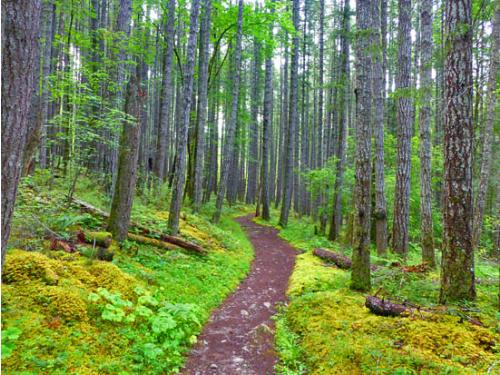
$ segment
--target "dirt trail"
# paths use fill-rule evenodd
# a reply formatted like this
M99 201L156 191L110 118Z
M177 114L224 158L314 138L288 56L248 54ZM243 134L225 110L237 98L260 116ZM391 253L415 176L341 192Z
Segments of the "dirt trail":
M255 249L255 257L248 276L239 286L212 315L191 352L182 374L202 375L209 374L232 375L261 375L272 374L277 358L274 348L274 326L270 316L275 315L277 304L286 301L286 290L297 252L286 242L279 237L276 229L259 225L252 221L253 215L250 215L236 219L245 230Z

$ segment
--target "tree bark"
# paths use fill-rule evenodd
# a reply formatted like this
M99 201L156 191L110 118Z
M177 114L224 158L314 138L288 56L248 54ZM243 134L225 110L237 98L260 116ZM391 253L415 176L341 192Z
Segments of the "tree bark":
M183 199L186 179L186 158L188 135L193 88L193 81L197 40L198 24L200 0L192 0L191 7L189 33L184 71L184 75L183 106L178 131L178 139L176 155L176 169L174 178L168 223L169 232L173 235L177 235L179 228L179 219L181 207Z
M142 91L140 77L140 65L138 65L136 74L131 76L130 80L127 87L124 112L131 117L124 120L122 133L120 139L120 146L118 158L118 167L117 176L108 225L108 230L112 233L115 240L120 241L126 240L127 236L137 177L137 170L141 129L141 118L145 92Z
M356 152L356 177L354 199L355 208L351 282L351 289L366 291L370 289L371 285L370 272L370 226L371 196L370 192L371 186L372 165L371 160L372 155L371 144L372 131L370 122L371 116L371 91L369 46L370 42L369 30L371 21L371 0L356 0L356 15L358 31L356 42L356 132L357 145Z
M342 27L344 31L341 38L341 78L343 85L343 91L341 97L341 113L339 121L337 153L336 174L334 188L332 222L330 228L329 235L329 239L333 241L338 240L342 223L342 192L346 159L346 143L348 123L348 116L350 108L350 88L349 43L348 34L350 30L350 15L349 0L344 0L344 5Z
M203 170L205 154L205 130L207 118L208 92L208 69L211 15L212 0L205 0L204 5L204 14L201 24L199 62L199 87L197 119L197 143L196 148L194 192L193 193L194 197L193 208L196 213L199 210L202 202L203 174Z
M1 260L2 268L5 260L6 248L10 233L12 215L16 198L27 136L30 105L36 84L35 80L37 63L39 56L39 40L41 5L41 0L2 0L2 116L1 132L2 160L1 208L2 213Z
M51 70L51 51L52 49L55 6L51 1L46 1L42 6L41 14L43 18L43 45L41 45L41 78L35 72L35 79L38 89L38 82L40 82L39 88L36 99L32 101L33 104L31 117L27 137L23 160L23 173L25 176L33 165L33 158L35 155L38 147L40 144L40 158L39 160L40 168L45 169L47 160L46 155L46 124L48 116L49 100L50 93L48 89L49 78Z
M274 25L270 24L268 34L268 42L266 46L265 71L265 85L264 92L263 115L262 146L261 185L262 218L265 220L270 220L270 195L269 182L270 178L269 173L269 152L271 139L273 107L273 61L272 56L273 26ZM272 9L270 14L274 14L274 9Z
M260 74L261 67L260 52L260 42L255 39L254 43L253 74L251 86L251 119L249 133L249 147L247 169L247 179L246 198L245 200L246 204L254 204L257 192L257 180L258 158L258 124L259 104L258 95L259 97Z
M421 232L422 258L423 262L427 262L432 268L435 265L432 212L431 167L431 147L430 130L432 87L432 78L431 74L432 64L432 0L422 0L421 7L421 67L420 71L421 91L421 104L419 116L420 142L420 155L421 169L420 173L421 183L420 203L421 209Z
M231 110L228 124L227 125L227 131L221 167L221 174L216 201L216 209L213 218L214 223L218 223L220 219L224 197L225 197L227 189L228 179L230 172L230 168L234 161L234 145L238 113L240 85L241 69L242 30L243 14L243 0L239 0L238 5L238 11L237 30L234 54L234 67L232 85L232 95Z
M169 0L167 4L168 10L168 16L165 34L167 45L162 82L161 97L160 120L157 143L155 169L155 173L158 178L160 185L163 181L165 176L165 164L168 163L167 156L168 147L167 144L169 136L170 120L171 116L172 84L172 71L175 31L175 0Z
M397 165L395 195L393 221L393 234L392 243L393 251L399 255L406 256L408 251L409 237L408 239L410 184L411 154L411 142L413 115L411 93L412 84L411 79L411 0L398 0L399 17L398 20L398 42L399 46L398 59L398 72L396 81L397 99L397 120L398 124L397 139Z
M294 165L294 147L295 133L297 128L298 116L298 110L297 106L298 98L298 73L299 51L299 38L298 34L299 26L299 0L293 0L292 18L294 27L297 32L293 35L292 42L291 69L290 74L290 89L289 112L289 123L286 132L286 136L284 152L285 155L283 187L283 199L280 216L279 224L283 227L287 227L292 196L294 173L293 169Z
M377 255L382 255L386 252L387 244L387 213L385 193L384 154L384 127L385 123L384 114L384 108L385 96L382 43L381 31L380 0L373 0L373 27L372 25L374 43L373 64L372 63L374 106L374 130L376 155L375 156L375 211L373 215L375 221L376 241Z
M443 233L443 253L442 257L440 303L445 303L461 300L470 300L475 298L474 255L472 240L473 201L472 196L472 146L473 134L472 111L472 22L471 15L472 9L471 0L446 0L445 5L445 19L446 55L444 74L445 85L444 162Z

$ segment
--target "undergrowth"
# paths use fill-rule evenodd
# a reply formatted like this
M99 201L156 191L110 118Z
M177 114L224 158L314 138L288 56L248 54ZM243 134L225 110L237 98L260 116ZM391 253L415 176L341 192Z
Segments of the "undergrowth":
M281 374L460 374L495 373L498 369L498 346L500 327L498 323L500 316L497 311L498 269L490 260L477 257L476 262L477 288L478 296L476 304L443 307L438 305L439 285L439 270L432 270L425 273L406 272L400 267L389 267L396 262L412 265L421 263L419 246L414 243L406 262L392 254L382 257L372 256L372 263L380 266L372 275L373 287L372 292L397 301L435 309L436 312L415 311L411 316L394 318L376 316L364 307L365 295L349 289L350 273L325 263L311 254L314 248L322 247L350 256L352 251L346 244L329 242L324 236L316 236L314 226L305 218L292 217L287 228L281 229L280 236L304 252L298 256L288 289L289 304L276 318L276 345L281 360L275 369ZM483 323L483 327L471 324L466 319L471 316ZM258 223L277 226L273 220L267 223L257 218ZM278 217L278 213L273 212L273 217Z
M241 228L232 218L247 212L243 207L226 208L219 226L209 221L214 208L209 203L200 214L182 212L180 234L208 250L209 255L203 258L175 247L170 251L128 241L115 254L112 262L99 261L92 256L92 248L78 244L74 253L50 250L52 238L71 241L77 229L101 231L105 226L103 219L81 211L67 202L66 197L69 182L63 179L54 180L41 172L22 181L16 208L11 239L3 274L2 295L2 365L5 372L11 374L45 373L56 374L76 373L87 374L175 373L181 368L188 349L194 343L209 315L239 283L248 271L253 255L252 247ZM164 230L168 216L163 194L134 200L132 220L156 231ZM110 201L90 179L81 178L74 196L106 211Z

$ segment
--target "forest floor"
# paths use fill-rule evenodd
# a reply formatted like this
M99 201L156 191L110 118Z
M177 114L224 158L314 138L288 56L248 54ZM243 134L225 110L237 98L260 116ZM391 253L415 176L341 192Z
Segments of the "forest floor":
M414 243L405 264L391 252L381 258L372 253L372 263L378 266L372 275L373 287L371 292L398 302L405 302L431 309L432 313L417 311L409 316L383 317L372 314L365 306L365 294L349 289L350 273L325 262L313 255L314 248L324 248L348 256L353 255L349 243L332 243L319 234L311 219L292 214L287 228L277 228L278 211L273 209L271 222L251 218L252 206L225 207L220 224L214 225L211 220L215 207L211 201L196 215L187 208L181 215L180 236L205 248L209 255L201 256L177 247L166 249L128 240L116 249L112 262L96 259L96 247L78 240L78 231L101 233L107 227L104 220L68 203L67 194L72 181L41 172L22 180L17 200L12 233L2 279L2 368L8 374L172 374L182 372L190 374L260 374L273 373L286 375L361 374L458 374L497 373L499 368L500 316L498 309L498 263L479 248L476 255L477 301L472 305L438 306L439 271L412 272L411 267L421 263L419 245ZM150 191L145 190L134 201L132 221L157 232L165 232L168 216L168 191ZM81 177L74 196L104 210L109 206L109 200L94 179ZM475 319L480 325L470 323L470 318Z
M234 293L214 312L198 339L198 344L193 348L184 370L185 374L199 375L212 374L238 375L271 374L278 360L274 347L274 322L270 319L276 312L278 305L285 303L289 277L292 272L297 251L288 243L278 237L278 231L271 227L262 226L252 221L253 214L236 219L245 230L254 248L255 256L250 272Z

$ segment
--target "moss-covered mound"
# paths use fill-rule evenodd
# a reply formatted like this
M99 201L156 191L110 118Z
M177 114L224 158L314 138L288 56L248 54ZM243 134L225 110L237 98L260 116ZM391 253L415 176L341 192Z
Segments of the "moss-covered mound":
M103 229L105 224L102 219L80 211L78 207L68 206L64 196L65 189L58 186L58 182L47 191L47 186L31 181L29 186L21 185L9 244L24 250L8 249L3 275L2 294L2 370L9 374L169 374L178 372L186 354L209 315L239 283L248 271L253 254L251 246L240 226L230 217L244 213L235 209L227 211L219 225L213 225L209 219L212 215L211 206L199 215L182 215L181 235L203 247L209 254L205 257L194 256L174 245L167 249L129 240L118 246ZM144 205L138 198L134 203L132 220L157 232L165 231L168 215L153 205ZM82 199L102 208L107 206L104 193L95 191L95 184L89 183L85 190L77 189L77 193ZM113 254L112 261L100 261L97 251L106 247ZM53 247L53 238L47 238L47 227L63 244L72 246ZM62 248L58 252L49 248Z
M391 318L376 316L364 307L364 295L348 290L349 273L334 267L325 267L320 260L307 252L297 257L296 267L290 282L289 291L292 300L284 316L287 328L299 338L301 359L308 368L307 372L313 374L408 374L412 373L441 374L467 374L486 373L488 367L498 359L495 347L497 338L492 330L471 324L456 316L434 313L416 313L410 317Z

